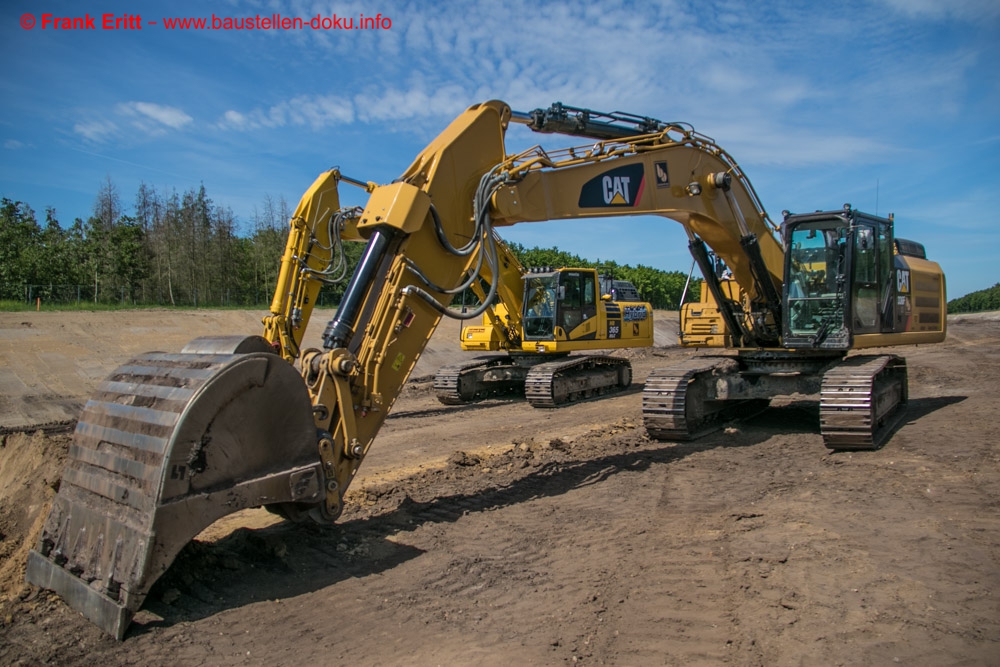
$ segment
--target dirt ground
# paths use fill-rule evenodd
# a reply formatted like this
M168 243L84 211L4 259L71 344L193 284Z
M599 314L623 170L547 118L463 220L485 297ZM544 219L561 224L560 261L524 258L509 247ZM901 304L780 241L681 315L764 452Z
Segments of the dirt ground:
M655 348L632 355L636 384L624 395L553 410L536 410L521 401L494 400L471 406L440 406L428 380L436 365L455 359L453 331L441 329L375 443L338 525L326 529L280 523L261 509L229 516L187 547L155 587L122 643L109 638L53 595L23 584L24 559L47 512L70 438L68 433L16 433L17 426L66 418L100 379L135 351L179 348L193 335L255 325L251 314L0 314L0 427L8 426L0 453L0 665L472 664L995 665L1000 664L1000 465L997 382L1000 371L1000 313L951 317L945 344L893 350L908 357L911 399L903 424L882 450L865 453L828 453L820 441L817 405L805 400L781 400L755 419L689 444L663 443L647 439L641 424L641 384L649 372L694 354L673 346L665 328Z

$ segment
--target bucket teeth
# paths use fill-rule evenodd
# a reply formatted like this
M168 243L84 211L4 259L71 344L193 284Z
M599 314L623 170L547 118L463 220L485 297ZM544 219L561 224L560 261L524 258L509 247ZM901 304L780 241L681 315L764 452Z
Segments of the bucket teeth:
M283 359L266 351L243 354L148 353L117 369L98 389L78 421L61 485L38 543L29 556L27 582L51 589L119 640L153 584L186 543L214 520L243 508L271 504L320 502L323 485L309 396L299 374Z

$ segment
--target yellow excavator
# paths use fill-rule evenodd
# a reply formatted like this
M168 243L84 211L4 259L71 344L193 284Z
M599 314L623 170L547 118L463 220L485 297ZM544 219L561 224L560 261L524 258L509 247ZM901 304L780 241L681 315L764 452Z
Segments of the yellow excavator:
M720 146L688 125L621 113L605 114L559 105L520 114L496 100L463 111L390 185L348 179L337 168L322 174L304 195L294 215L264 335L196 339L179 353L147 353L127 362L102 383L79 418L58 494L27 566L27 582L50 589L119 639L151 587L188 541L216 519L244 508L264 506L293 521L333 522L341 512L346 491L431 334L456 294L500 267L494 227L533 221L653 214L680 222L706 281L702 300L688 307L685 338L696 346L730 348L726 355L693 358L677 367L652 372L641 397L646 428L653 438L691 438L733 417L757 409L773 395L796 393L820 394L821 432L828 448L877 448L901 414L907 397L906 361L888 353L847 355L857 349L942 341L945 335L945 279L938 265L926 259L921 245L894 237L894 220L862 214L852 208L785 216L780 226L773 225L739 166ZM322 349L299 349L321 285L343 273L341 241L360 239L367 243L335 316L324 329ZM588 144L549 152L538 147L508 156L503 139L512 120L536 131L586 136ZM337 189L340 183L359 185L370 194L364 208L341 208ZM479 317L494 301L500 280L488 281L482 305L465 316ZM716 277L715 260L724 260L733 278Z
M465 351L506 353L489 355L442 367L435 376L434 387L440 402L454 406L492 396L523 395L533 407L550 408L621 390L631 385L632 368L626 357L569 354L576 351L649 347L653 344L652 306L641 302L633 284L602 275L594 268L540 267L527 270L502 240L496 238L499 276L482 276L486 281L498 281L494 303L487 305L480 323L461 328L460 345ZM485 304L486 290L478 281L470 287Z

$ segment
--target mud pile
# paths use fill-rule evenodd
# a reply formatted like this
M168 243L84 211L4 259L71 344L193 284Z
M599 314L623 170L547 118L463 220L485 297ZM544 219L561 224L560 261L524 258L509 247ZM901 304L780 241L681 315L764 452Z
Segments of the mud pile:
M33 434L19 433L0 436L0 606L27 592L27 586L24 582L24 569L28 550L35 544L59 484L71 436L64 434L47 436L40 431Z

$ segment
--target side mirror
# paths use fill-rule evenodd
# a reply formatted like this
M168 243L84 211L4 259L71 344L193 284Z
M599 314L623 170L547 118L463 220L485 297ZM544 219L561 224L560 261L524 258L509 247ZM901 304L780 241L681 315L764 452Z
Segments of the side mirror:
M611 295L609 294L605 294L601 295L601 300L604 301L611 301L612 299Z

